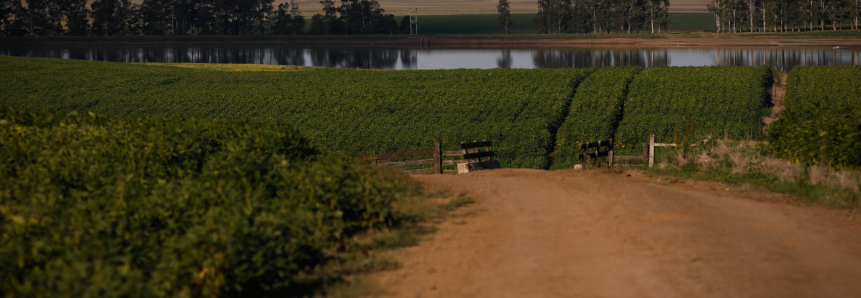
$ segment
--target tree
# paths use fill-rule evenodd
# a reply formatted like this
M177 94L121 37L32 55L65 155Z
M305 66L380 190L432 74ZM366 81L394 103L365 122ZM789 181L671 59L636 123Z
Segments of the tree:
M747 6L749 14L749 19L750 25L749 29L752 34L754 32L754 28L753 24L754 20L754 14L756 10L756 4L757 0L744 0L744 2Z
M289 13L287 8L290 4L283 3L278 5L278 7L270 16L271 20L275 22L270 29L272 34L281 35L288 34L288 29L292 21L292 17Z
M305 18L304 17L299 10L299 6L295 2L295 0L291 0L290 5L290 11L289 15L291 16L290 28L289 33L295 35L301 35L304 33L304 29L306 24Z
M323 7L323 14L315 14L312 18L311 27L309 30L309 34L319 35L330 34L341 34L343 31L343 26L339 25L342 23L338 20L337 15L339 11L339 8L335 6L335 2L332 0L323 0L319 2Z
M499 4L497 6L497 10L499 15L498 18L497 23L503 27L504 34L510 34L510 28L513 24L511 17L510 8L510 4L508 0L499 0Z
M304 34L304 28L306 23L304 18L299 10L299 6L295 2L295 0L291 0L289 4L285 3L279 4L277 9L270 15L274 22L271 31L273 34L286 35L300 35Z
M821 26L821 30L824 31L825 29L825 21L827 18L828 0L819 0L819 7L818 5L819 11L819 17Z
M626 31L629 35L632 30L636 30L642 26L644 19L643 8L642 0L622 0L621 5L619 22L622 26L621 30Z
M105 36L124 35L129 33L127 20L130 18L130 12L132 5L129 0L96 0L91 5L92 10L91 15L93 22L92 26L93 34Z
M827 11L830 19L832 23L832 30L837 30L837 23L841 22L846 12L844 2L841 0L829 0L827 3Z
M855 19L855 30L858 30L858 15L861 14L861 6L859 6L859 0L855 0L855 5L852 6L852 17L856 18Z
M714 15L717 28L717 32L715 33L721 33L721 29L722 25L721 20L721 15L723 14L723 10L722 1L720 0L712 0L707 6L708 11Z
M411 34L410 16L404 16L401 20L399 27L400 30L399 30L401 34Z
M67 34L73 36L81 36L89 34L89 17L90 11L86 8L87 0L70 0L68 1L64 1L63 9L67 31Z
M567 26L567 21L570 20L570 16L572 0L538 0L539 12L533 20L533 28L539 33L553 33L554 29L558 33L566 32Z
M550 34L550 24L549 20L551 7L550 6L550 0L537 0L538 12L533 19L533 28L536 32L540 34L545 33Z
M20 21L20 17L15 16L20 14L20 12L24 10L21 0L0 0L0 36L11 36L24 35L24 29Z

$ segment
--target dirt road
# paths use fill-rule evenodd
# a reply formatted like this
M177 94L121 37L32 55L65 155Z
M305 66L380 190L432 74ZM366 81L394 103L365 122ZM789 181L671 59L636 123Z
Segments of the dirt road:
M553 171L505 169L477 172L459 176L441 175L415 177L433 191L451 189L456 192L464 190L478 202L472 208L480 211L475 215L449 220L439 226L439 231L420 244L397 254L404 268L376 274L379 283L396 297L861 297L861 212L800 206L778 202L782 196L723 189L724 185L704 182L657 183L641 176L602 171Z

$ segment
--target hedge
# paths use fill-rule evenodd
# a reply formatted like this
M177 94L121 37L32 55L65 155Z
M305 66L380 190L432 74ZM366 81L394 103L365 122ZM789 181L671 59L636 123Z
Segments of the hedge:
M211 297L292 288L324 261L324 250L336 251L349 243L351 235L390 220L394 201L407 184L405 177L397 178L370 168L348 156L319 153L289 125L246 121L166 120L139 118L108 118L88 113L29 112L0 109L0 222L0 292L5 297Z

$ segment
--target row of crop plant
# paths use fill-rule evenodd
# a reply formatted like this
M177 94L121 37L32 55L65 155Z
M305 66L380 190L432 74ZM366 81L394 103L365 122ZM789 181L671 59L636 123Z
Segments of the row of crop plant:
M425 149L440 140L445 149L457 149L460 142L476 140L492 140L500 161L507 167L549 168L548 152L552 151L555 130L565 119L573 91L594 69L534 69L384 71L344 69L300 68L295 71L224 71L166 66L9 57L0 57L0 69L5 79L0 82L0 103L17 108L90 111L107 115L184 117L231 119L251 119L262 122L282 122L293 125L317 147L325 151L334 151L391 153Z
M788 75L785 109L768 131L764 130L763 117L770 115L771 100L768 92L773 83L773 72L768 66L754 67L660 67L641 70L634 68L610 68L599 70L585 80L577 89L567 118L558 131L556 152L553 168L569 168L578 162L579 146L584 143L614 138L617 155L640 155L641 146L651 134L655 134L657 142L669 143L678 142L681 138L698 139L711 138L742 140L769 140L769 150L778 156L794 162L835 167L861 168L861 78L861 66L819 66L797 67Z
M802 67L793 69L788 76L785 103L785 108L780 117L769 130L769 145L778 156L794 162L841 168L845 167L854 168L861 167L861 66L822 66L818 67Z
M690 130L694 138L704 138L708 136L737 139L762 139L762 117L768 114L769 97L767 91L772 82L772 72L768 66L756 67L721 67L659 67L642 70L633 67L608 68L600 70L588 78L577 90L569 115L557 134L557 149L554 161L554 168L569 168L576 163L580 144L602 140L614 139L616 153L622 155L642 155L641 143L647 142L649 134L655 134L658 142L673 143L678 126L690 120L697 129Z
M365 151L384 153L418 150L440 140L449 150L462 141L493 140L503 166L533 168L567 168L576 163L575 148L582 143L613 137L617 154L638 155L650 134L655 134L658 142L670 143L678 138L677 128L687 125L690 138L764 139L763 117L770 114L769 88L774 83L770 67L659 67L643 69L632 67L593 69L530 69L386 71L294 67L283 71L221 71L216 68L183 68L164 65L146 65L9 57L0 57L0 68L6 78L0 82L2 104L19 108L94 111L102 114L233 119L252 119L263 122L281 121L296 126L321 150L357 153ZM821 104L845 97L837 111L850 111L857 100L857 66L824 67L798 67L789 75L786 119L800 108L793 107L796 101ZM795 155L823 157L823 153L784 149L779 141L772 141L786 156L802 162L813 161ZM793 126L776 123L772 136L786 135L785 127ZM823 119L807 115L798 119ZM805 145L814 149L811 140Z

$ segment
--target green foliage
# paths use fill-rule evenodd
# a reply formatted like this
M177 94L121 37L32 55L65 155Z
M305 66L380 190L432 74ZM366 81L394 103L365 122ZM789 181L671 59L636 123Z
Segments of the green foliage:
M90 113L71 112L67 114L0 110L0 212L0 291L7 297L210 297L289 288L304 282L303 277L324 261L323 249L336 250L349 244L351 234L391 220L392 204L407 185L406 178L371 169L353 158L336 154L321 155L289 126L275 123L199 120L162 120L150 118L107 118Z
M657 142L672 142L676 123L689 119L698 124L695 138L704 138L710 135L716 138L743 139L759 139L762 135L762 117L768 114L768 87L773 83L770 66L748 67L660 67L644 69L630 84L628 96L624 108L624 115L616 134L616 155L641 155L641 143L648 142L649 134L655 134Z
M0 84L0 105L22 108L92 111L102 114L237 119L248 118L263 122L285 121L299 127L317 148L326 151L346 150L352 153L367 151L390 153L431 148L435 140L441 140L445 149L455 149L460 142L475 140L492 140L503 167L548 168L547 148L553 145L553 132L561 125L570 103L572 91L593 69L532 69L392 71L309 68L303 71L263 72L252 71L240 72L211 71L162 66L8 57L0 57L0 70L7 76Z
M787 90L785 102L786 109L769 130L770 147L778 156L795 162L840 167L861 167L861 115L861 66L810 66L794 68L787 79Z
M598 70L581 83L576 92L571 104L569 114L557 133L556 152L553 163L553 169L570 168L579 163L577 155L583 152L579 148L582 144L614 138L617 127L622 118L622 110L628 89L628 85L642 69L641 67L611 67Z

